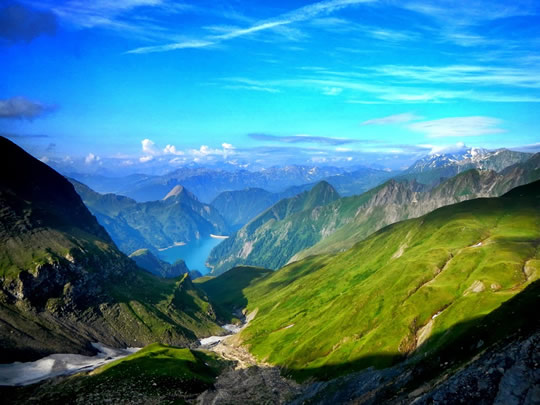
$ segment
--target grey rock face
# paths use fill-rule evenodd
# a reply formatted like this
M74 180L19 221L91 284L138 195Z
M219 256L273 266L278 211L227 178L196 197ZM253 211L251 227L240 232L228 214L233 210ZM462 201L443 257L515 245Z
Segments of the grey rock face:
M429 392L416 399L414 404L461 404L466 403L504 405L531 405L540 403L540 353L538 349L540 342L540 333L538 333L523 341L517 341L510 344L498 351L488 351L475 361Z
M490 348L458 370L449 371L442 377L433 376L433 381L426 381L420 388L411 388L407 385L412 381L417 366L406 363L382 370L369 369L365 371L352 374L329 381L310 384L304 387L303 393L290 404L352 404L373 405L377 404L454 405L468 404L489 405L532 405L540 404L540 354L538 350L540 343L540 330L531 336L513 341L505 345Z

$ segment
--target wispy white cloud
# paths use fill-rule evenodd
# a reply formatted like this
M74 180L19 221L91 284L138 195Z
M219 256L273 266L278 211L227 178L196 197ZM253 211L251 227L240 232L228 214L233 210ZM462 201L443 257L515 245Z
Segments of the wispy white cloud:
M232 77L222 79L227 82L234 83L222 86L227 89L238 90L248 90L265 92L272 93L277 93L281 91L274 85L272 81L267 81L255 80L247 78L237 77Z
M503 0L495 0L488 3L481 0L389 0L388 3L394 6L417 13L429 18L434 25L421 27L430 32L429 37L438 42L448 42L464 47L480 47L495 46L501 48L509 47L513 48L523 46L522 41L515 41L509 38L498 37L496 32L490 31L486 32L485 25L503 19L536 15L540 14L540 8L536 2L527 0L517 0L510 2Z
M245 28L237 28L218 35L210 35L200 39L177 42L169 44L155 46L141 47L128 51L128 53L143 54L141 53L163 52L178 49L186 48L185 43L193 44L197 43L199 48L218 44L218 43L253 34L262 31L279 28L294 23L313 19L321 15L327 15L344 8L359 4L372 2L377 0L326 0L305 6L284 14L272 19L260 21Z
M442 22L449 23L459 26L466 26L477 25L486 21L492 21L510 17L523 16L534 14L537 10L537 6L532 2L528 1L516 0L510 3L505 0L491 0L487 6L485 1L473 0L440 0L430 1L414 0L410 1L396 0L391 3L396 6L426 15Z
M392 77L401 80L408 80L414 82L421 82L464 84L473 84L483 86L498 85L502 85L531 88L540 88L540 69L535 66L516 67L500 66L466 65L432 66L396 65L383 65L372 69L375 74Z
M365 100L350 98L351 99L346 99L345 102L349 104L363 104L367 105L384 104L392 104L391 102L378 100Z
M408 125L409 129L414 131L423 133L427 136L432 138L447 137L462 137L486 135L507 132L498 126L503 122L497 118L482 116L470 116L468 117L458 117L446 118L428 121L419 122Z
M290 144L305 143L310 143L332 145L339 145L363 142L369 142L371 141L366 141L347 138L342 138L319 136L303 134L291 135L275 135L263 133L252 133L247 135L253 139L260 141L278 142Z
M373 119L367 120L361 123L361 125L385 125L400 124L421 119L423 118L412 113L400 113L402 114L397 114L380 118Z
M145 40L159 40L164 41L179 37L171 30L159 19L164 16L199 10L195 6L170 0L120 0L116 1L108 0L85 1L77 0L69 0L61 2L52 0L28 0L25 2L39 9L45 9L55 14L61 21L79 29L102 28L112 30L123 36L135 37ZM144 11L144 16L135 14L140 11ZM159 17L154 20L153 16Z
M238 90L246 90L262 92L273 93L278 93L281 91L279 90L274 88L261 86L253 85L225 85L224 87L225 89Z
M329 17L325 17L321 18L316 18L310 21L310 24L316 28L323 29L329 32L347 34L355 33L379 40L389 42L398 42L416 40L419 38L418 33L412 31L402 30L395 30L384 27L361 24L343 18Z
M324 88L323 89L323 94L331 96L335 96L341 94L343 90L342 88L338 87L326 87Z
M330 28L348 26L352 23L348 20L343 18L331 17L321 17L319 18L315 18L311 21L311 25L322 28Z
M384 41L397 42L416 40L420 37L417 34L410 32L392 30L388 29L378 28L371 28L366 30L366 33L373 38Z
M361 73L321 71L311 75L285 79L257 80L246 78L236 77L224 78L223 80L231 83L226 88L234 88L236 82L238 86L254 86L266 89L272 89L273 92L282 91L289 88L303 88L311 90L318 90L324 93L333 88L346 89L363 96L359 97L349 93L348 103L356 104L406 103L413 104L429 102L442 103L457 100L470 100L488 102L540 102L540 97L530 94L510 94L506 92L498 93L494 91L458 90L445 89L441 86L434 86L435 81L429 80L421 82L421 75L408 85L397 80L376 80L376 75L365 73ZM444 83L442 76L440 80L443 85Z
M531 144L523 145L511 147L508 149L519 150L517 151L536 152L540 152L540 143L535 143Z

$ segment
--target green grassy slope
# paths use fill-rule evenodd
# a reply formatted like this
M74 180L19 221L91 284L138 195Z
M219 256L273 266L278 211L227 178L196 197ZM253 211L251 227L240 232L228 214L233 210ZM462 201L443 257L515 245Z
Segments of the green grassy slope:
M244 290L249 310L258 309L258 315L241 334L243 341L258 358L283 367L299 379L313 376L324 378L373 365L380 367L387 366L409 354L432 349L441 342L428 337L441 336L448 340L456 325L490 313L540 276L540 181L513 191L507 197L473 200L442 208L422 217L388 226L341 254L314 256L287 266Z
M92 403L124 403L128 401L136 403L185 403L184 401L191 400L199 393L211 387L219 373L229 364L212 352L193 350L157 344L152 344L131 355L107 364L86 375L80 374L54 384L47 383L35 386L4 389L4 398L9 403L26 403L30 397L37 403L70 403L75 397L79 402Z
M250 286L254 285L262 280L273 272L272 270L250 266L238 266L217 277L204 277L195 281L196 285L205 291L217 312L220 317L226 322L234 320L234 311L243 309L247 304L244 294L244 290Z

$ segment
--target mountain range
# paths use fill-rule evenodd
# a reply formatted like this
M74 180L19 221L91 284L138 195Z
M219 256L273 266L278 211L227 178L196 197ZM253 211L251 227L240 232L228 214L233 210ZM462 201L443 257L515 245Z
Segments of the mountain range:
M202 201L208 203L217 198L220 193L228 191L243 190L247 188L260 188L273 193L280 193L294 186L302 186L320 181L325 179L332 184L335 182L337 191L342 190L345 194L363 192L389 178L395 173L382 170L363 168L353 170L349 172L342 168L328 166L327 167L290 165L283 167L273 167L256 171L249 171L244 169L230 170L186 167L161 176L133 175L120 178L115 178L77 173L65 173L69 177L75 179L102 193L112 193L127 196L139 202L161 200L175 185L182 185L191 191Z
M174 186L162 200L139 203L130 198L113 194L99 194L80 182L71 180L77 192L81 197L86 206L104 227L121 250L126 254L130 254L139 249L152 249L156 254L158 250L182 243L187 243L196 239L207 237L211 234L220 235L228 233L228 226L223 218L216 209L209 205L202 203L190 192L181 186Z
M216 213L182 186L176 184L158 201L142 203L114 194L101 195L79 183L70 181L0 136L0 363L31 360L53 353L95 354L94 341L115 348L146 346L142 350L93 370L24 387L0 387L0 393L5 403L126 403L252 403L333 404L534 403L537 397L540 332L540 318L537 313L540 282L540 153L528 159L491 170L473 168L428 185L413 177L391 179L362 194L345 198L324 180L266 208L213 250L214 276L199 277L194 283L183 261L170 265L157 258L150 249L140 249L127 258L95 217L124 222L127 211L131 229L137 224L157 223L142 230L141 237L164 228L167 216L181 216L182 221L171 220L176 229L197 215ZM223 195L223 209L242 224L242 211L268 200L269 194L257 190L250 201L248 190ZM270 264L267 268L242 265L251 259ZM238 332L224 340L222 323L235 323L224 328ZM55 368L58 360L48 359L38 366ZM96 211L96 217L88 210L75 188ZM211 334L213 343L198 342ZM510 155L500 151L492 160Z
M238 229L262 212L282 199L292 197L311 188L314 184L307 184L302 186L293 186L288 188L282 192L277 192L273 193L260 188L248 188L241 190L229 191L225 191L220 194L209 204L216 208L233 230Z
M431 154L417 161L403 173L403 177L409 179L414 179L421 183L433 185L439 183L442 179L452 177L464 171L472 169L500 171L509 166L519 163L523 163L531 157L530 153L519 152L506 149L499 149L492 151L480 148L471 148L460 152L455 153L437 154Z
M351 247L357 242L386 225L402 220L419 216L440 207L469 199L481 197L498 196L514 187L540 178L540 154L535 154L524 162L509 166L500 172L469 170L442 182L436 188L431 188L416 181L403 179L391 180L361 195L337 199L329 204L319 203L291 213L292 215L276 217L261 214L234 234L226 241L213 249L208 259L209 265L213 267L213 274L218 274L236 265L243 264L277 269L288 262L313 254L336 252ZM271 207L267 212L273 212Z

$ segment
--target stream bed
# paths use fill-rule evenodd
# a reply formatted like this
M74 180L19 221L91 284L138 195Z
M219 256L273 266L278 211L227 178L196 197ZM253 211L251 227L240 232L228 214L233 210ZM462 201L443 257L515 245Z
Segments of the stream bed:
M231 333L219 336L212 336L205 338L199 340L201 347L206 348L210 347L220 342L226 338L235 334L242 330L244 325L239 326L232 324L226 324L221 327Z

